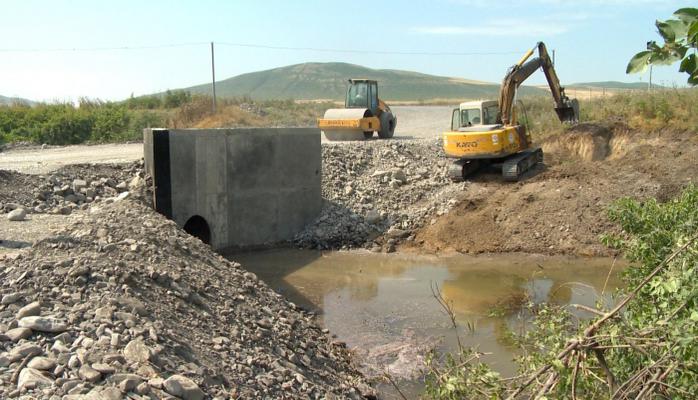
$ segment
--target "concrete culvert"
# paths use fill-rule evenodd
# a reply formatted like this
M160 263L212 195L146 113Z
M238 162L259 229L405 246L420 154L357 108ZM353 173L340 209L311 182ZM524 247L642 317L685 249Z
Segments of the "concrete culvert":
M206 244L210 244L211 234L209 226L205 219L201 216L195 215L190 218L185 224L183 228L186 232L195 237L196 237Z

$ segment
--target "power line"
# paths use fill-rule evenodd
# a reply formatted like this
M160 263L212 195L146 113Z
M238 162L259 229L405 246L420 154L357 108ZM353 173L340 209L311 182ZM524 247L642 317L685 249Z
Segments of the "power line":
M216 44L224 46L290 51L305 51L329 53L366 54L391 55L441 56L473 56L504 55L519 54L521 51L485 52L445 52L411 51L375 50L349 49L324 48L282 46L244 43L222 42L213 42ZM154 45L132 46L90 47L58 48L0 48L0 52L9 53L70 52L90 52L113 51L145 50L149 49L172 48L207 45L211 42L190 42L188 43L160 44Z
M0 52L86 52L109 51L117 51L140 50L166 48L184 47L193 46L206 45L210 42L191 42L187 43L163 44L154 45L134 46L95 47L86 47L64 48L0 48Z
M481 55L501 55L520 54L520 51L492 52L437 52L415 51L402 51L380 50L339 49L323 48L301 47L278 46L240 43L222 42L216 42L216 44L227 46L257 48L279 50L304 51L343 53L372 54L391 55L414 55L437 56L458 56Z

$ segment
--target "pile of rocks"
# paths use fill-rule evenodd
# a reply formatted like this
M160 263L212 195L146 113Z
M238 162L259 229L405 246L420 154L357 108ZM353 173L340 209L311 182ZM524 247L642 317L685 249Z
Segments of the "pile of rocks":
M226 260L141 202L133 193L127 200L111 203L93 204L83 218L76 219L62 231L36 243L32 248L6 258L0 265L0 398L57 399L273 398L352 398L373 397L373 392L350 362L345 345L334 341L315 322L313 317L284 299L239 265Z
M35 213L69 214L78 209L86 209L90 203L98 202L104 199L116 197L121 193L128 191L130 187L135 187L141 185L143 180L143 165L142 161L129 164L81 164L64 167L48 175L28 175L10 171L0 171L0 175L3 179L0 183L0 211L9 213L8 220L20 220L25 218L18 215Z
M295 240L300 246L325 249L332 248L363 247L378 251L393 251L396 244L403 240L411 240L413 230L430 221L432 217L445 213L456 203L455 199L463 190L463 184L454 184L447 178L447 171L450 161L444 157L439 140L434 139L375 141L322 143L323 197L325 201L323 210L316 222L298 235Z

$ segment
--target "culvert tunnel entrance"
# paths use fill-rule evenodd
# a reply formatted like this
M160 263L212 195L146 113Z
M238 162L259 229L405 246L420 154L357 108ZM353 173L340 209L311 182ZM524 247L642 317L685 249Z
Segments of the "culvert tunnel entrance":
M211 238L211 234L209 225L203 217L196 215L188 219L183 228L186 232L195 237L196 237L206 244L210 244Z

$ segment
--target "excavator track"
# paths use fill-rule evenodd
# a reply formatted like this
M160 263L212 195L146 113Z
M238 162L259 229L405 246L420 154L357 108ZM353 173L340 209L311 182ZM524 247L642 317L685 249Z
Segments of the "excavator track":
M543 153L541 148L535 148L531 149L525 150L507 159L502 165L502 176L507 181L518 181L523 174L537 164L543 162Z
M480 162L477 160L465 160L461 159L453 162L450 166L448 172L448 176L451 181L456 182L463 182L467 176L475 172L480 166Z

